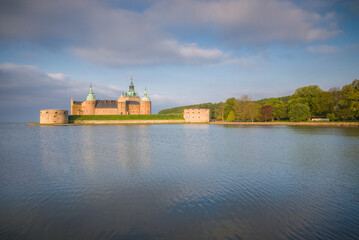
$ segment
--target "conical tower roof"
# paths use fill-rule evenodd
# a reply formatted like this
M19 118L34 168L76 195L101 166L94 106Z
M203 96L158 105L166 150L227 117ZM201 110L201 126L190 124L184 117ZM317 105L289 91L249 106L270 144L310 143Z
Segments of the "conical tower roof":
M90 84L90 88L89 93L86 100L89 101L95 101L95 98L93 94L92 88L92 84Z
M147 95L147 90L145 87L144 95L141 100L142 101L150 101L150 99Z
M126 92L126 97L138 97L138 95L136 91L134 90L134 86L132 78L132 75L131 78L131 82L129 86L129 91Z

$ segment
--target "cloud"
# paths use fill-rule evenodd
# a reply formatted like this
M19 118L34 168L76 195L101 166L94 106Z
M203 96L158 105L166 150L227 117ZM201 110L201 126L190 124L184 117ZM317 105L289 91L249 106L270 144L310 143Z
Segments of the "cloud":
M3 113L0 118L0 121L19 121L20 118L24 121L38 121L39 110L53 108L69 110L71 96L76 100L84 100L87 95L89 86L88 82L72 80L63 73L45 73L33 66L19 65L10 63L0 64L0 109ZM110 97L117 98L123 90L116 86L101 85L100 86L94 85L95 93L100 98Z
M326 45L318 45L314 46L311 46L307 47L307 50L312 53L336 53L338 51L338 47L334 46Z
M10 63L0 64L0 96L1 104L18 106L19 105L30 106L36 104L45 107L49 104L51 105L60 103L69 102L71 97L82 101L87 95L89 86L89 82L80 81L71 79L66 75L62 73L44 73L34 66L19 65ZM124 90L117 86L107 85L94 85L95 93L100 98L111 97L114 99L118 97Z
M0 39L4 41L28 41L59 49L64 49L91 62L111 66L119 67L137 65L151 65L167 63L202 64L209 64L225 62L240 57L235 54L236 50L228 50L234 46L237 50L244 46L268 45L274 42L289 43L321 41L337 35L340 31L335 27L335 14L329 13L322 15L316 12L303 9L287 0L241 0L201 1L197 0L147 1L136 9L135 3L128 7L124 2L85 0L67 0L57 1L35 0L30 1L22 0L5 0L0 2ZM201 42L209 40L214 43L202 46Z
M302 9L289 1L269 0L240 0L208 1L183 0L181 1L160 1L151 9L145 13L158 24L163 25L169 28L176 26L180 26L209 33L214 32L218 38L233 45L254 44L265 44L277 41L286 43L297 42L308 42L327 39L339 33L338 29L333 29L329 26L335 19L335 13L326 13L323 16L316 12Z
M217 49L206 49L198 47L196 43L188 44L181 44L173 40L166 40L158 43L154 43L151 48L141 48L140 44L138 48L129 50L125 48L128 46L117 46L113 48L103 47L98 48L96 47L73 47L70 51L77 55L82 57L92 62L98 63L110 66L120 66L143 65L150 65L169 62L174 63L193 63L197 64L206 63L214 63L222 61L229 57L229 53L224 53Z
M89 90L89 82L74 80L62 73L47 73L40 71L36 66L19 65L11 63L0 64L0 110L3 114L0 115L0 121L19 121L20 118L24 121L38 121L39 113L40 109L65 109L70 110L70 101L71 97L81 101L85 100ZM175 97L162 95L150 92L149 95L153 103L153 112L155 113L163 108L172 107L179 104L185 103L183 99L176 99ZM113 85L104 85L93 85L94 94L100 99L117 99L124 90L123 88Z

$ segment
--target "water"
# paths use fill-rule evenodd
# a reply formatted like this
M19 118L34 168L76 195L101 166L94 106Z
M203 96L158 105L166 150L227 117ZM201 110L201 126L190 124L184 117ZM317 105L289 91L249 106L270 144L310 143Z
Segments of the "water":
M350 239L359 238L359 128L341 128L270 126L265 127L198 125L77 126L25 126L21 124L0 124L0 239Z

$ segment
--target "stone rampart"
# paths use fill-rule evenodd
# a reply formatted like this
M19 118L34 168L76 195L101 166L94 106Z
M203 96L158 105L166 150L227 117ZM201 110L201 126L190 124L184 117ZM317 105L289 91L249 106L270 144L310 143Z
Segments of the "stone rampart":
M209 113L210 113L209 109L185 109L184 112L184 116L185 122L194 123L205 122L209 122Z
M46 109L44 110L40 110L40 124L64 124L68 123L68 112L67 110L51 109Z

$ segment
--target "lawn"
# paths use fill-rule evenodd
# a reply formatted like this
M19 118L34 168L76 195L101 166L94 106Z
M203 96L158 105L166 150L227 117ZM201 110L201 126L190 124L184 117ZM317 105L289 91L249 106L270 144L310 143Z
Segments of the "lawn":
M80 120L184 120L183 115L184 114L154 114L150 115L70 115L69 117L69 121Z

